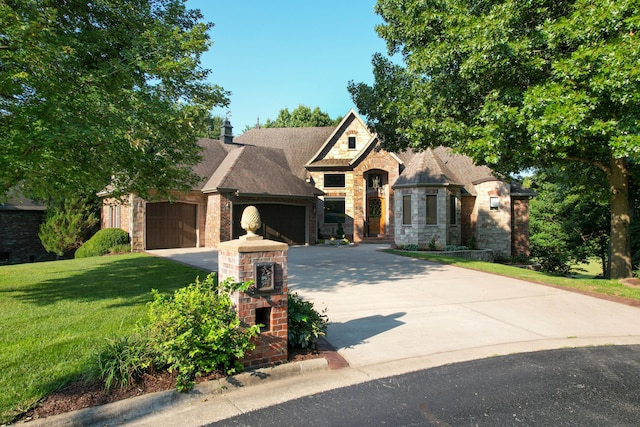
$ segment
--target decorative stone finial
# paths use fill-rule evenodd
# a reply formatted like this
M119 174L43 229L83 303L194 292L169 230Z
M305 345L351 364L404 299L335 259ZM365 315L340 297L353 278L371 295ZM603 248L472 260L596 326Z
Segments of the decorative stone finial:
M261 227L261 220L259 212L255 206L249 206L244 209L241 219L241 227L248 233L245 235L240 237L240 239L245 240L258 240L262 239L262 236L256 235L255 232L257 230Z

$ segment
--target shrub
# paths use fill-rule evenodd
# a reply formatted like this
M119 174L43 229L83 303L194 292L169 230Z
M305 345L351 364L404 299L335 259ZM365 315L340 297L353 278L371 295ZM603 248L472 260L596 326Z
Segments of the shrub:
M129 243L129 236L127 232L118 228L107 228L98 231L95 235L82 245L75 253L75 258L82 258L105 255L111 252L111 249L120 245L125 245Z
M177 391L186 391L193 387L195 376L220 370L227 375L243 370L240 360L249 351L254 349L251 339L259 334L259 326L255 325L247 328L242 328L239 318L233 308L230 292L234 290L247 290L252 283L234 284L229 278L218 285L216 275L212 273L202 282L197 279L187 287L177 290L172 297L164 296L154 289L153 300L148 307L148 323L143 328L149 338L152 347L167 366L169 371L177 370Z
M120 244L114 246L110 248L110 253L113 254L117 254L130 253L131 251L131 245L129 244Z
M69 255L75 250L81 246L94 230L94 228L99 221L88 202L80 198L78 199L69 199L65 200L63 206L48 209L45 221L40 226L38 235L43 246L48 252L52 252L60 256Z
M419 245L413 244L406 244L408 245L403 245L399 247L400 250L411 251L419 251L420 249Z
M326 309L321 313L315 310L313 303L304 300L295 293L288 293L288 343L290 347L314 348L316 340L321 336L325 336L326 334L328 319L325 313Z
M342 223L338 223L337 229L336 232L336 237L340 239L344 238L345 237L345 233L343 228L343 224Z
M107 344L95 355L91 367L84 377L89 380L101 379L104 383L105 389L108 392L114 385L124 389L140 378L153 365L154 355L149 345L148 341L139 335L132 335L130 336L122 336L108 339Z
M438 249L437 246L436 241L436 237L433 237L429 243L428 246L430 251L435 251Z

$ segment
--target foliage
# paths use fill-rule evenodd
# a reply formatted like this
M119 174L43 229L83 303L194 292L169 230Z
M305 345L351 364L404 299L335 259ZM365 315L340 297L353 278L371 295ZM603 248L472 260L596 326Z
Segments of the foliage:
M113 386L118 386L122 389L126 388L140 378L149 368L153 366L154 358L154 354L149 345L148 340L139 335L121 335L108 339L103 348L95 355L90 368L85 375L85 380L90 381L98 379L103 380L106 392L110 391Z
M465 1L405 0L378 0L375 10L383 19L376 32L386 41L391 60L377 53L373 60L374 85L350 82L349 90L358 108L381 139L383 148L396 152L409 147L418 150L430 146L445 145L471 156L477 163L491 165L497 172L512 173L532 167L545 167L575 162L594 165L607 180L611 205L612 277L626 277L630 275L628 166L640 159L640 132L637 122L640 111L640 77L637 60L640 55L640 0L605 1L573 0L542 0L533 2L514 0Z
M313 303L305 301L296 293L288 293L288 344L290 347L311 348L315 348L315 343L318 338L326 335L328 320L326 313L326 309L319 313L315 308Z
M176 388L180 391L190 390L193 386L195 377L203 373L208 373L218 370L228 374L242 370L241 358L256 347L250 340L259 334L259 325L243 328L233 306L229 293L233 290L246 290L252 283L234 284L229 278L219 285L213 272L203 281L198 280L186 287L175 291L172 297L166 296L157 291L153 290L153 300L148 307L147 322L142 326L153 348L170 371L177 370L178 374Z
M112 248L120 248L124 245L128 244L129 240L129 236L127 232L118 228L108 228L104 229L101 229L78 249L75 254L75 258L84 258L104 255L112 252Z
M40 226L39 233L39 237L43 246L47 251L55 253L60 256L62 256L80 247L99 221L98 216L92 211L92 207L85 199L79 198L69 198L63 202L61 207L53 207L48 209L45 220Z
M343 225L340 221L337 226L336 233L336 237L340 239L341 239L345 238L345 234L344 230Z
M151 299L151 288L170 293L192 280L201 270L167 260L142 254L129 254L116 256L76 259L38 263L36 268L31 264L0 266L0 313L0 341L2 345L0 364L2 371L0 379L0 424L9 423L15 416L26 411L48 395L77 379L80 374L89 368L96 349L103 346L107 337L134 334L137 320L145 315L146 303Z
M109 187L115 196L134 192L146 198L151 188L165 194L172 189L187 189L199 179L190 168L200 160L200 150L195 141L202 131L199 119L213 107L228 104L228 93L218 86L207 83L209 71L200 67L200 59L211 43L208 33L213 24L201 22L202 16L199 11L186 9L185 0L100 0L88 2L43 0L7 0L0 3L0 64L0 199L16 184L22 185L24 194L44 199L61 195L84 194Z
M434 236L430 241L428 245L429 250L431 251L435 251L439 248L437 248L436 239Z
M342 118L331 119L329 115L321 111L319 107L314 108L312 111L310 107L300 105L291 112L286 108L280 110L278 117L274 120L267 119L265 123L259 126L266 128L282 128L305 127L315 127L334 126L340 123Z
M601 260L603 275L606 271L609 236L609 209L606 200L607 196L603 189L604 185L594 185L601 176L592 169L583 167L578 170L568 167L563 168L549 168L539 171L527 180L527 184L539 195L530 201L530 245L532 258L539 263L544 271L561 274L568 274L573 264L585 262L589 258L596 257Z

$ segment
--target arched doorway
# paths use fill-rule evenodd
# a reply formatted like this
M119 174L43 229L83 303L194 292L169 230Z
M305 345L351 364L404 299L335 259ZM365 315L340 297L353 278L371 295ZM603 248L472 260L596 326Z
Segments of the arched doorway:
M387 203L388 172L381 170L370 170L364 175L366 183L366 218L365 237L380 237L384 236L386 231Z

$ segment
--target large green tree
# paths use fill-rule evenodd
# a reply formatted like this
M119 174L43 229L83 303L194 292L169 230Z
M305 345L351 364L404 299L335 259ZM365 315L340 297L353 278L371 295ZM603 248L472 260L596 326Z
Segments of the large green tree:
M570 162L579 162L596 166L606 177L611 210L612 278L631 276L629 194L629 162L636 162L640 156L640 33L640 0L484 0L378 0L376 11L384 21L376 30L387 43L388 53L395 56L392 61L379 54L373 56L374 85L350 82L349 89L357 106L380 136L385 148L395 150L411 147L417 149L435 145L447 145L503 173Z
M209 72L201 67L200 56L211 44L208 31L213 25L201 22L202 16L199 11L186 9L185 0L97 0L89 2L74 0L0 0L0 199L13 187L21 186L24 193L44 199L69 194L83 194L110 186L115 195L134 191L146 197L151 189L165 192L172 188L185 189L196 179L189 166L199 161L200 152L195 142L201 130L203 112L228 103L228 92L206 81Z
M304 127L314 127L333 126L338 124L343 118L331 119L328 113L321 111L319 107L315 107L313 110L307 106L301 105L290 112L287 108L281 109L276 119L274 120L267 119L261 127L268 128L281 128Z

